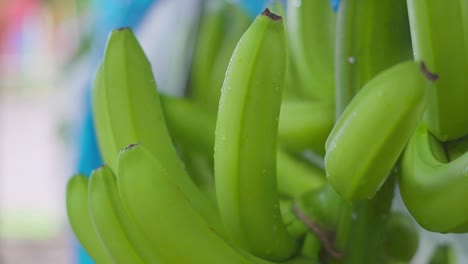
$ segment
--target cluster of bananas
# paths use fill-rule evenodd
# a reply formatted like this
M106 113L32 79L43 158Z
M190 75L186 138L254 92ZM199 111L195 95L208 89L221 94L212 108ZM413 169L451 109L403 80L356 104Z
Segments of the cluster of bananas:
M75 175L69 181L67 189L67 207L70 223L79 241L97 263L382 263L409 262L418 248L418 235L412 220L406 214L390 213L391 198L397 181L406 206L416 221L427 230L444 233L468 233L468 195L468 1L381 0L344 1L336 15L325 0L291 1L285 7L277 1L259 15L253 21L238 7L217 1L209 2L203 12L193 58L192 69L186 96L180 98L159 94L148 59L131 30L127 28L116 29L110 35L103 60L97 72L93 89L93 112L98 143L105 164L91 173L90 177ZM356 230L367 232L352 238L352 225L356 223ZM355 243L368 248L363 251L353 250Z

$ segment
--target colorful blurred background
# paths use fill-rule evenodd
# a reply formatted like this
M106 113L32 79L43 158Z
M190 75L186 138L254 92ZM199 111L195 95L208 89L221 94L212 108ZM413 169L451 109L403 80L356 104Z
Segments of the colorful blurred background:
M0 5L0 255L0 264L92 263L77 243L69 227L65 209L65 183L75 171L87 174L101 162L96 150L89 106L89 89L96 66L104 48L108 33L114 28L128 26L134 28L152 62L164 63L165 69L158 68L155 73L159 88L169 93L180 93L182 85L170 77L186 74L189 61L177 51L190 49L193 29L200 11L200 0L1 0ZM414 263L424 263L425 258L435 240L459 241L455 244L460 252L468 251L466 236L443 236L422 231L421 251ZM242 5L254 16L261 10L266 1L262 0L233 1ZM401 201L397 201L396 206L403 208ZM331 1L336 8L337 1Z

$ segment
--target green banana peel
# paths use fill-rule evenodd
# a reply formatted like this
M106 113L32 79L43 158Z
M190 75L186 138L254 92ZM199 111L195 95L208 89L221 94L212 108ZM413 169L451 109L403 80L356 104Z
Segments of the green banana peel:
M425 99L429 84L421 68L424 64L411 61L407 61L396 65L384 71L375 77L362 88L347 107L335 125L326 142L325 167L328 181L338 194L350 202L372 198L386 180L421 118L425 108Z
M337 19L336 38L335 71L336 88L335 95L336 110L335 114L337 120L357 92L378 73L398 63L412 58L411 42L407 11L406 0L347 0L340 3Z
M228 232L235 244L259 257L273 261L283 261L293 256L299 245L288 233L280 214L276 176L276 152L277 130L285 71L286 55L285 35L281 17L266 9L254 21L241 38L234 52L227 70L219 105L218 118L216 123L214 160L216 192L221 216ZM255 194L255 199L250 195Z
M428 106L423 120L427 125L431 133L441 141L453 140L468 135L468 73L468 4L466 0L439 1L415 0L408 0L408 9L411 28L411 35L415 59L425 61L428 69L438 74L440 78L438 82L432 85L436 86L428 92Z
M305 1L287 1L286 16L286 29L291 62L297 74L299 86L297 92L312 99L329 102L334 102L334 57L335 35L335 26L336 14L334 13L328 0L309 0Z
M468 185L468 151L456 159L449 162L442 162L434 156L432 145L442 144L431 134L426 126L421 123L410 140L399 163L401 174L399 181L401 195L406 206L413 217L424 228L430 231L444 233L464 233L468 232L468 203L465 202L466 192ZM441 145L439 149L443 149Z
M115 263L161 263L161 259L155 251L147 237L138 226L121 201L116 178L109 166L104 165L92 171L89 182L89 193L88 197L91 217L93 218L94 227Z
M124 212L124 208L120 202L116 202L113 198L118 197L118 190L111 188L110 181L115 181L112 171L106 166L104 166L92 171L89 182L89 192L88 196L90 215L94 225L95 230L98 234L107 251L115 263L130 263L141 264L145 263L137 252L137 248L130 241L124 229L121 216Z
M68 218L73 231L79 241L91 258L99 263L106 264L111 264L113 261L107 251L100 239L98 234L95 230L91 219L88 201L88 185L89 179L84 175L78 174L71 177L68 181L66 195L66 206Z

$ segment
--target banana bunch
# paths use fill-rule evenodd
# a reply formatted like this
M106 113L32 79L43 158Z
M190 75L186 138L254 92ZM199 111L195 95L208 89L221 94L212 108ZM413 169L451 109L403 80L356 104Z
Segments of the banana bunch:
M94 170L88 179L85 175L74 175L67 185L67 210L71 226L80 242L97 263L352 263L381 263L410 262L418 248L419 240L414 220L426 230L444 233L468 233L468 205L464 202L468 186L467 75L468 4L462 0L455 0L443 7L433 1L411 0L343 1L336 15L326 0L274 2L270 4L285 18L266 9L252 21L239 7L225 2L206 0L204 4L193 55L190 75L184 97L175 97L159 93L146 55L131 30L127 28L116 29L110 34L104 57L96 73L92 97L93 113L98 144L105 164ZM394 190L397 184L410 216L390 211ZM452 26L452 31L432 23L437 20ZM447 42L448 37L458 39L457 43Z

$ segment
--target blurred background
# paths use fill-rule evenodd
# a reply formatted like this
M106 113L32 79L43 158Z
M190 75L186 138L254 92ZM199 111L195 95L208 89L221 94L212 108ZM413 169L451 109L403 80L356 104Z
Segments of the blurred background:
M64 189L67 178L75 170L76 156L73 127L79 121L83 106L79 99L84 88L77 85L72 85L69 78L73 70L73 61L77 61L86 48L83 41L90 32L87 23L90 12L90 1L18 0L2 0L0 4L0 143L2 147L0 151L0 263L72 263L72 241L67 222L64 204Z
M1 0L0 5L0 255L0 264L58 263L92 263L78 245L69 227L65 209L65 183L72 174L78 172L88 174L94 168L100 165L100 159L97 155L89 107L89 90L96 66L103 52L108 33L115 28L129 25L134 29L151 61L165 62L165 69L158 68L155 73L159 89L173 94L182 93L183 84L175 82L171 76L185 76L188 69L189 59L177 51L190 50L198 15L200 0L68 0ZM423 263L434 242L442 239L456 242L459 253L468 251L466 236L442 236L422 231L421 252L413 263ZM266 1L239 1L253 17L260 11ZM399 199L395 206L405 208Z

